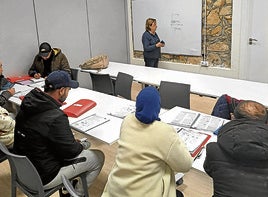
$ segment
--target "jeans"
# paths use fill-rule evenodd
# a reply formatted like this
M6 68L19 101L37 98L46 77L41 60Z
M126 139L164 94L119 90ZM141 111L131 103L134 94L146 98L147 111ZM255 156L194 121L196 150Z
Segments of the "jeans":
M145 64L145 66L158 68L158 64L159 60L158 58L154 59L144 58Z
M45 190L46 189L52 188L62 183L61 176L63 174L69 179L75 177L79 174L84 173L82 172L87 172L87 176L86 178L88 186L89 187L93 182L99 174L101 170L104 163L104 154L99 150L91 150L87 149L89 150L84 150L76 157L85 157L86 161L71 165L62 167L56 177L49 183L44 186ZM82 185L82 181L79 179L77 184L76 185L75 189L76 191L79 195L83 195L84 193Z

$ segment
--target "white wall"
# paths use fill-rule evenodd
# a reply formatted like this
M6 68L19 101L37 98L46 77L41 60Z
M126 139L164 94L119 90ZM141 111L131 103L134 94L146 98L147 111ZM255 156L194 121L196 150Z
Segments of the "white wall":
M248 4L247 0L239 1L241 0L233 0L233 21L232 25L233 30L232 35L232 40L231 63L231 69L226 68L214 67L202 67L199 65L184 64L180 63L164 62L163 61L159 63L159 67L174 70L184 71L189 72L219 76L234 78L238 78L242 77L240 68L244 66L241 64L241 60L245 58L243 53L241 52L243 45L241 45L241 37L245 31L248 31L246 27L241 22L243 18L244 11L243 10ZM133 45L131 40L130 43L130 48L131 58L130 60L132 64L144 65L143 59L138 59L133 57ZM128 0L128 9L129 17L128 15L129 24L131 24L131 0ZM133 31L130 25L129 33ZM132 35L130 33L128 38L132 39Z
M29 68L33 61L34 57L38 52L38 47L41 42L47 41L54 47L60 47L69 60L70 66L74 68L93 56L102 53L108 54L110 61L116 61L125 63L129 63L128 38L126 3L124 0L111 0L107 1L103 0L96 1L92 0L48 0L44 1L36 0L24 0L22 4L18 4L18 0L0 0L0 58L3 62L5 76L18 75L27 75Z
M33 60L34 56L38 51L38 44L44 40L51 41L53 46L62 48L63 52L67 55L72 67L76 67L81 62L92 55L96 55L102 52L108 53L111 61L144 65L143 59L134 59L133 54L131 10L131 0L112 0L108 1L102 0L98 1L90 0L78 0L75 3L70 0L60 0L56 2L49 0L45 3L37 0L25 0L19 7L16 0L1 0L0 13L0 58L4 63L4 72L5 76L26 74ZM248 37L248 20L249 4L251 0L233 0L233 28L231 64L231 69L221 68L200 67L199 65L189 65L167 62L160 62L160 67L169 69L227 77L245 79L247 71L245 65L248 59L246 46ZM48 4L53 4L54 8L50 8Z
M19 75L27 72L31 62L33 61L33 54L36 54L38 50L38 43L36 31L35 20L33 5L33 0L24 0L19 6L17 0L1 0L0 7L0 58L2 61L4 66L3 69L5 75Z

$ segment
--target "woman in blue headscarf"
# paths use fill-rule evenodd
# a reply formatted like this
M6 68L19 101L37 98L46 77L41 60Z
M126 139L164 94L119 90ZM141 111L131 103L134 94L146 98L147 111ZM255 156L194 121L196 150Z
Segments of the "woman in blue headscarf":
M117 196L140 197L150 196L157 197L176 197L176 186L175 182L174 171L179 172L186 172L191 168L193 160L184 143L178 136L172 126L160 121L159 114L161 106L160 97L156 88L149 86L142 90L137 97L136 102L136 112L127 116L122 123L121 128L120 138L118 142L119 145L117 154L115 164L109 176L104 192L102 196L107 197Z

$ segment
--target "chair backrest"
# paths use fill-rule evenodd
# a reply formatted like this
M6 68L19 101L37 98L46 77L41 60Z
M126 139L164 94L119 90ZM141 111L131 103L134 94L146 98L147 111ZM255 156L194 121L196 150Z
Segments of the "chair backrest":
M161 81L159 89L159 91L161 99L161 107L163 108L170 109L176 106L182 107L188 109L190 109L190 86L189 84L177 83L175 82Z
M90 73L91 78L92 82L92 88L95 92L96 91L112 95L114 95L114 89L113 84L111 78L109 74L104 74Z
M125 73L119 72L116 78L115 85L115 96L118 96L131 100L131 91L133 79L133 76L130 75Z
M79 87L83 88L92 89L93 89L92 86L92 81L90 76L89 78L89 74L88 72L80 71L79 71L77 75L77 80L79 83Z
M68 192L69 192L70 196L74 197L78 197L80 196L76 193L74 188L72 184L69 180L65 175L61 175L62 183L63 181L64 186Z
M69 68L71 69L71 76L72 80L76 80L77 82L78 74L78 69L73 68Z
M12 187L16 188L17 185L23 192L29 196L45 196L45 193L41 179L36 169L31 162L26 156L17 155L9 152L7 148L1 142L0 145L0 149L7 157L8 158L11 170L12 182ZM59 189L55 189L56 192Z
M0 163L6 160L7 158L5 154L1 151L0 152Z

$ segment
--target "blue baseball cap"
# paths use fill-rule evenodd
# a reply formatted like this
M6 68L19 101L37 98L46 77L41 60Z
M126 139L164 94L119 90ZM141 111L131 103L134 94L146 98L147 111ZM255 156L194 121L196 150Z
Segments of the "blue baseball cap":
M59 71L54 71L48 75L45 81L45 86L46 86L52 89L58 89L62 87L66 87L75 88L79 87L79 83L76 81L71 79L70 74L68 72L61 70L57 70Z

